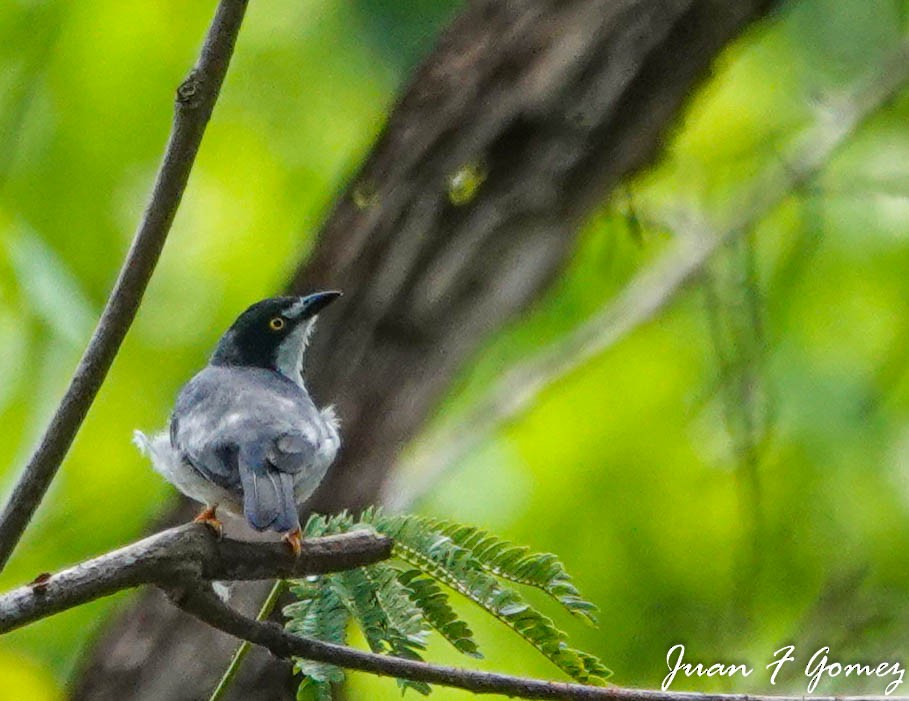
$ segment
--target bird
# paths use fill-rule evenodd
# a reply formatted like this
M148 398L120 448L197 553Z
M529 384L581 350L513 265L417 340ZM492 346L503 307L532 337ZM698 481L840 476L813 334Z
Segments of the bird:
M297 507L316 490L340 448L339 422L332 406L317 408L305 386L302 369L305 351L319 312L342 295L337 291L323 291L303 296L284 296L265 299L249 306L222 335L206 366L186 383L179 392L166 428L150 438L137 430L133 440L141 452L149 457L155 470L185 495L205 506L194 520L210 526L220 537L224 531L216 509L244 517L255 530L279 532L297 557L301 553L302 535Z

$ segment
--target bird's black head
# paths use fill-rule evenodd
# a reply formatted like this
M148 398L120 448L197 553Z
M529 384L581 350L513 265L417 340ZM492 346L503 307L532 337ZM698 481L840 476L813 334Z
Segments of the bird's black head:
M266 299L254 304L242 313L222 337L210 361L211 365L228 366L258 367L277 371L297 383L301 382L300 373L306 343L318 312L341 295L339 291L324 291L301 297L278 297Z

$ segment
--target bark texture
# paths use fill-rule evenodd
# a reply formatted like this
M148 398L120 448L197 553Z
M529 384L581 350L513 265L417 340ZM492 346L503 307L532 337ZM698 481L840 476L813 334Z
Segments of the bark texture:
M0 596L0 635L59 612L84 604L125 589L147 584L200 588L210 582L263 580L276 578L299 579L309 575L349 570L390 558L393 542L389 538L365 531L360 531L304 540L299 555L292 554L283 542L247 542L218 537L206 525L191 523L161 532L132 544L52 574L44 573L31 582Z
M311 259L302 265L289 287L296 291L327 287L345 290L345 299L326 312L308 357L308 382L320 401L337 403L343 423L343 452L310 506L320 512L372 504L404 444L419 430L464 362L490 334L529 306L560 272L585 216L625 177L653 160L684 104L723 47L772 8L773 0L472 0L450 26L407 85L373 151L328 218ZM73 685L73 699L134 699L162 701L207 698L236 642L174 609L158 591L148 591L104 630ZM246 661L229 698L246 700L292 698L287 666L258 649ZM236 605L249 612L263 591L254 587L238 592ZM459 175L476 188L451 185Z

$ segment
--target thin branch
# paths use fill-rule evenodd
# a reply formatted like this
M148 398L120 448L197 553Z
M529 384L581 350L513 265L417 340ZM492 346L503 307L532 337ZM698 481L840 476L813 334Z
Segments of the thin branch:
M389 676L468 690L476 694L498 694L529 699L640 701L803 701L804 696L763 696L728 694L707 694L590 686L541 680L437 665L366 652L295 635L287 632L275 623L257 621L243 616L225 604L208 589L200 587L169 589L168 594L176 605L213 627L266 648L279 657L298 657L383 676ZM841 697L837 701L877 701L903 699L908 697ZM820 701L833 701L833 697L814 697Z
M862 83L822 113L814 126L804 132L784 156L756 178L754 187L741 203L731 221L715 230L705 222L694 222L681 226L686 235L679 237L673 249L635 276L614 301L571 333L507 371L466 415L452 418L419 442L384 491L384 501L391 509L405 509L418 500L497 429L525 411L545 389L592 358L609 349L668 307L726 242L751 230L788 196L818 174L850 136L909 83L909 44L903 44Z
M147 584L174 586L182 582L256 580L300 577L355 568L389 558L393 541L386 537L363 531L303 540L301 557L295 558L284 543L245 542L232 540L218 540L204 525L186 524L160 533L52 575L40 575L34 582L0 596L0 633L4 633L57 613L125 589Z
M220 701L229 688L251 647L251 643L246 640L242 640L220 680L210 697L208 701ZM274 610L279 600L284 594L288 585L287 580L280 579L275 582L265 600L261 606L256 617L257 621L266 621Z
M221 0L194 68L177 90L173 126L163 159L158 171L151 198L115 285L87 348L51 421L0 515L0 571L4 567L41 501L71 445L106 375L133 320L162 249L183 193L203 135L224 79L247 4L247 0Z

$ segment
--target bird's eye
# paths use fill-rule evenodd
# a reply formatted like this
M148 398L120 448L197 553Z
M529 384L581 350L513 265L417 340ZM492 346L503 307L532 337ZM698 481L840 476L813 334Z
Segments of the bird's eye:
M278 316L270 319L269 325L270 329L274 331L278 331L282 330L285 326L286 322L283 317Z

